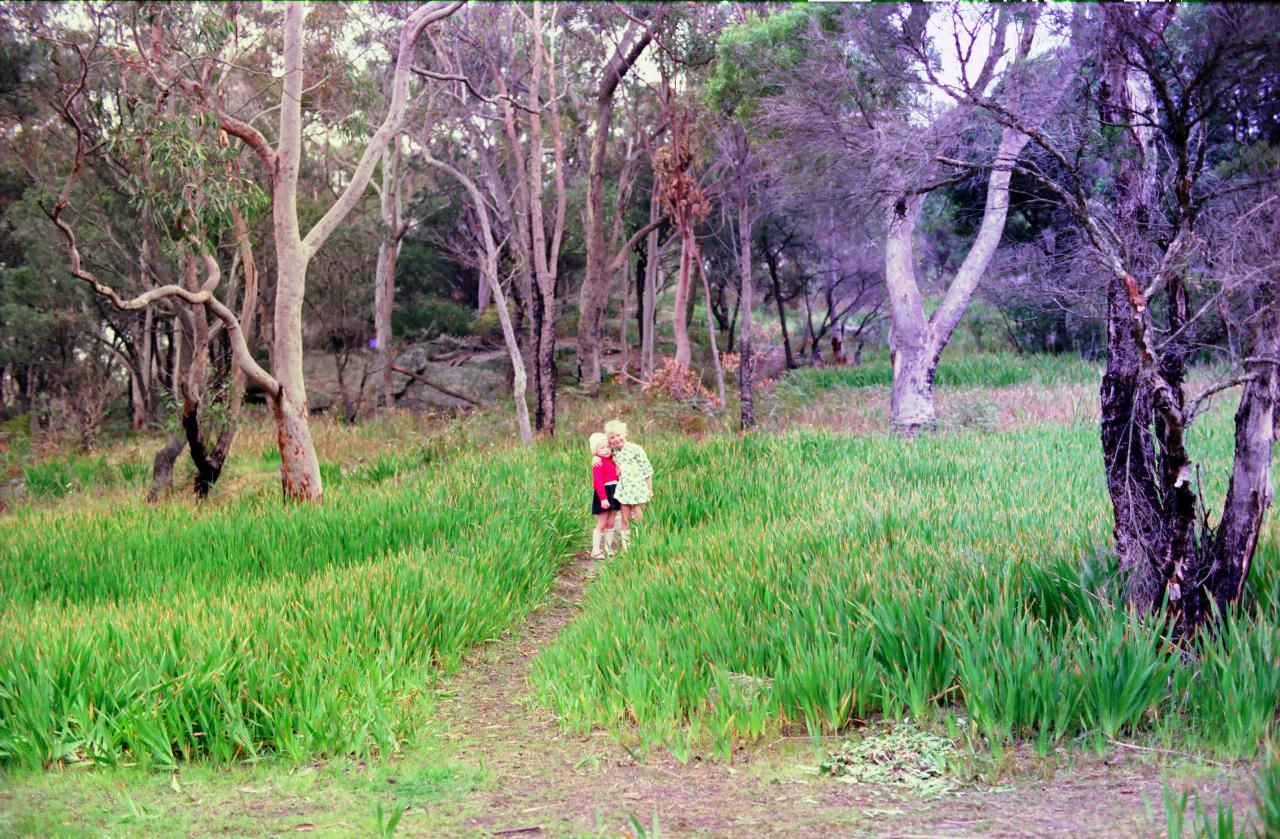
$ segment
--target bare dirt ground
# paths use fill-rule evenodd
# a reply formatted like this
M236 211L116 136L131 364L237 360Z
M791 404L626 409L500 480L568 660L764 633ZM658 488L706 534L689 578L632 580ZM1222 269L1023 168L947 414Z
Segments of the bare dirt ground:
M590 560L580 559L562 571L553 596L518 633L480 650L449 684L435 715L458 746L456 758L481 763L494 781L431 813L432 830L456 836L579 836L617 835L795 837L1145 837L1164 834L1163 784L1193 787L1206 802L1230 795L1246 809L1245 772L1184 764L1160 767L1141 751L1121 749L1110 755L1082 758L1052 774L1021 771L991 787L965 788L955 795L924 802L891 790L835 782L806 769L818 761L808 736L768 744L736 759L733 766L692 760L685 766L655 749L641 763L604 731L582 736L566 735L547 711L529 702L526 680L531 660L575 614L583 588L590 583ZM404 817L400 830L414 833L412 812Z

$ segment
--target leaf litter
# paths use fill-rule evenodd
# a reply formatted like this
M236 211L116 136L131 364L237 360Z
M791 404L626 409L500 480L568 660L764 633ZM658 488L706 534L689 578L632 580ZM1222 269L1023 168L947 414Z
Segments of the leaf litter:
M902 723L881 732L873 733L855 741L846 741L828 755L818 768L819 774L833 777L842 783L880 785L907 790L925 799L938 798L955 792L960 785L950 767L956 751L951 740L923 731L909 723Z

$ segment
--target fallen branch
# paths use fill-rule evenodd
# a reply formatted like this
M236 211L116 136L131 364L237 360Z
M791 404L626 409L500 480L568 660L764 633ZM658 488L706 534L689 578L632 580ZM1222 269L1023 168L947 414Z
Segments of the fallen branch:
M397 365L391 364L390 368L393 372L397 372L407 376L427 386L437 390L449 396L466 402L475 407L480 407L481 403L474 399L437 383L431 381L419 374Z
M533 826L495 830L492 835L497 836L508 835L531 832L539 832L543 830L543 825L531 825Z

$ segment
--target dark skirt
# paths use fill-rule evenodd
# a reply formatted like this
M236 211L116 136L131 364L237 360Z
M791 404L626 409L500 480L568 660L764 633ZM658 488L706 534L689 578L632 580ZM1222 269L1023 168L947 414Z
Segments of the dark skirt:
M593 515L599 515L606 512L619 510L620 506L615 497L616 483L605 484L605 492L610 505L607 510L601 506L601 500L594 490L592 490L592 511Z

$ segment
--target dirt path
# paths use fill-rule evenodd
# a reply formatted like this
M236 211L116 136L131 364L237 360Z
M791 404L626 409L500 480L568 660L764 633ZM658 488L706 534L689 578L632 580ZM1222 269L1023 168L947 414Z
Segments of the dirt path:
M1085 837L1149 837L1163 832L1162 775L1195 786L1208 801L1234 790L1241 807L1247 798L1237 773L1184 767L1161 770L1142 753L1120 750L1109 756L1076 758L1073 766L1048 778L1020 775L993 789L970 789L935 801L923 801L880 788L837 783L804 769L818 760L809 737L783 741L758 749L731 766L694 760L684 766L657 749L640 763L603 731L580 737L563 733L550 713L530 701L527 678L532 660L574 616L590 577L585 556L564 569L552 595L519 632L479 650L447 684L435 716L457 747L455 759L482 767L489 779L459 800L434 808L432 822L455 836L693 836L794 837L798 836L955 837L1004 836ZM406 818L400 832L411 835L413 818Z

